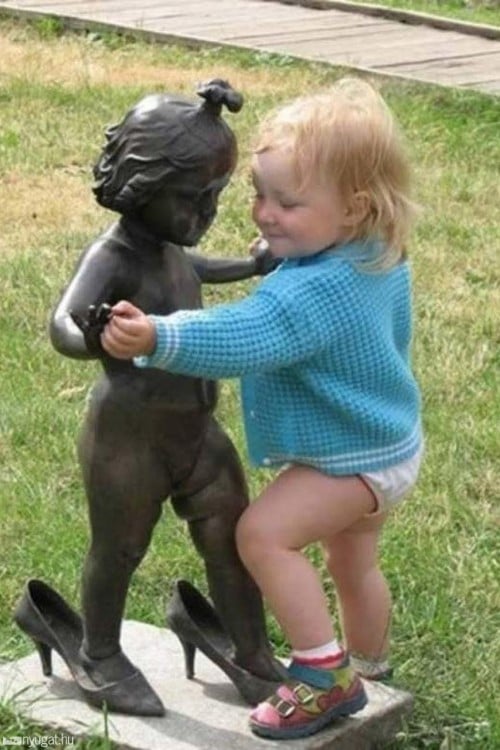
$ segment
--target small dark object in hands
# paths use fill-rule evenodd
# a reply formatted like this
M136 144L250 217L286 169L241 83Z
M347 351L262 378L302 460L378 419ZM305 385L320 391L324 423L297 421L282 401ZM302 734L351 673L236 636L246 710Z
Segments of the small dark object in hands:
M89 305L87 312L87 318L73 311L69 311L70 317L82 332L84 336L85 342L89 353L93 353L97 356L101 356L105 353L100 342L100 336L104 329L112 314L112 306L106 303L102 303L97 307L94 305Z

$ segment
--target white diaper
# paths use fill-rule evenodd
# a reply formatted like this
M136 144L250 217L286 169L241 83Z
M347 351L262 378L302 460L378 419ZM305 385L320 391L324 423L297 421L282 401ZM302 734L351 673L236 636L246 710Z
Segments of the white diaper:
M376 472L364 473L360 475L363 480L369 486L376 498L377 502L377 507L376 512L382 512L386 511L403 500L404 496L412 490L417 480L418 475L423 456L423 446L413 457L397 465Z

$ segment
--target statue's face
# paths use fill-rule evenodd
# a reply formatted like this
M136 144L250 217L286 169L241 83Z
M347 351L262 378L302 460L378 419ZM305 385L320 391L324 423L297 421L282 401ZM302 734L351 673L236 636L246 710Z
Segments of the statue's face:
M187 246L194 246L209 228L216 214L219 195L229 181L233 168L224 159L224 163L208 163L201 168L186 171L173 176L168 181L151 199L141 212L141 218L149 230L161 238L176 244Z

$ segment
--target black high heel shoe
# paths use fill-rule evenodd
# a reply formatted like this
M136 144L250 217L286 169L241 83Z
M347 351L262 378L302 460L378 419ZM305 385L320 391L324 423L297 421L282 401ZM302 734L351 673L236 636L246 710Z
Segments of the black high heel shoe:
M14 613L15 621L22 631L32 639L40 656L43 674L49 677L52 673L52 649L56 650L66 663L75 681L89 704L101 708L106 704L108 710L132 715L151 716L162 716L165 712L163 705L140 671L131 664L121 652L103 660L94 660L84 656L81 650L83 635L83 624L80 617L57 592L40 580L33 579L28 582ZM99 683L91 677L99 673L99 667L112 661L130 669L130 675L117 681Z
M167 607L167 623L172 632L178 637L184 652L186 678L192 679L194 675L194 664L196 648L198 648L229 677L245 701L251 705L264 701L273 693L282 682L279 678L275 681L263 679L236 664L232 659L234 644L224 629L216 611L200 592L187 581L181 580L176 582L173 595Z

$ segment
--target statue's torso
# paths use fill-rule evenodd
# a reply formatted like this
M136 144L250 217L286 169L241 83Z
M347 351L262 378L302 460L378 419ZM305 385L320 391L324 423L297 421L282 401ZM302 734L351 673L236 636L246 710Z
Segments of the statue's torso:
M115 242L112 236L112 252L119 255L120 280L113 294L113 303L120 298L127 299L148 314L168 315L180 309L194 309L202 307L201 282L188 257L182 248L165 242L154 246L138 248L138 239L129 237L120 230ZM175 410L212 410L216 402L216 386L214 382L186 376L172 374L155 368L139 369L129 362L105 358L102 362L106 375L115 397L121 392L124 398L137 397L147 407L158 408L161 404Z

